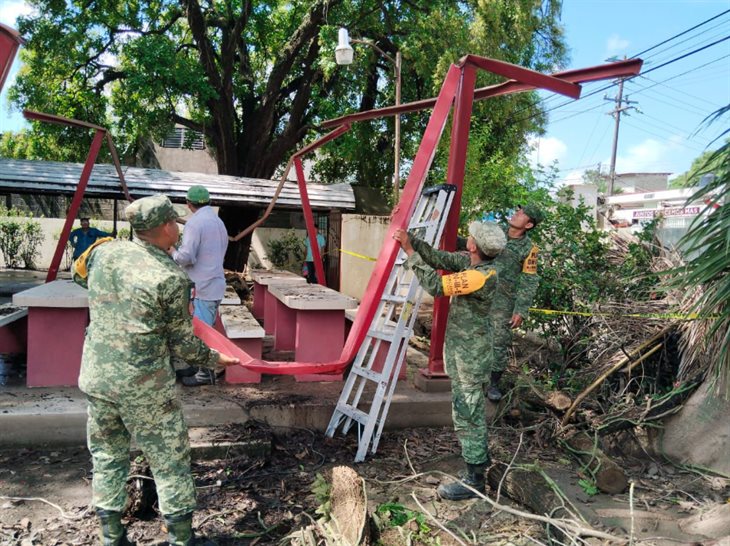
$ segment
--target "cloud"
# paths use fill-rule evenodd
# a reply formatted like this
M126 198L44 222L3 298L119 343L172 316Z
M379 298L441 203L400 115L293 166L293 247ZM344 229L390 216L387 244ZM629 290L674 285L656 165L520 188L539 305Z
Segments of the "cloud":
M549 165L555 161L559 161L565 157L567 152L567 145L559 139L554 137L538 138L533 137L527 142L531 149L529 157L530 164L534 166L538 164Z
M0 22L1 22L13 28L16 28L16 21L19 16L24 15L29 15L32 11L32 7L23 0L2 0L2 8L0 11Z
M608 38L606 46L607 56L608 57L622 53L626 51L630 44L630 42L626 39L622 38L617 34L613 34Z
M624 153L617 156L616 167L616 171L620 173L639 172L665 172L667 169L667 165L672 164L673 155L679 147L677 138L672 138L665 141L660 141L652 138L648 138L640 143L631 147Z

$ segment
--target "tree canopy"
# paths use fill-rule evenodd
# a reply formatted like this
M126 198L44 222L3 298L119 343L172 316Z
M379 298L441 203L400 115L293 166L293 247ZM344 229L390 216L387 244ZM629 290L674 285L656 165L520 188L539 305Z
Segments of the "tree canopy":
M133 160L144 138L162 139L176 123L203 133L214 152L220 173L269 178L305 138L311 138L321 121L351 112L393 104L393 66L373 50L357 44L355 63L349 67L336 66L333 54L339 26L347 27L352 37L367 38L391 56L399 49L403 57L403 103L436 95L448 66L467 52L500 59L545 72L561 67L566 55L559 19L561 2L557 0L385 0L277 0L257 1L141 0L133 2L30 0L35 12L19 21L19 29L26 42L21 54L25 64L10 95L18 106L85 120L110 127L125 158ZM392 162L392 119L363 123L322 152L317 170L322 181L343 181L388 187ZM526 131L539 131L544 118L535 96L528 93L475 104L475 126L480 136L470 150L471 160L478 164L490 157L515 158L524 146ZM79 137L78 131L38 124L31 133L37 144L22 149L44 150L48 159L78 160L84 156L89 141ZM427 114L403 115L403 158L411 157L420 138ZM493 75L479 74L479 86L498 81Z

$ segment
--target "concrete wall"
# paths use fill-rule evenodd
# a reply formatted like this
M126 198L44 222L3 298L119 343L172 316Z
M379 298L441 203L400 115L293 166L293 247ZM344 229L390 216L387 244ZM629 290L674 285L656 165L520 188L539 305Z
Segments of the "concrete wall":
M281 238L291 230L287 228L258 228L253 232L248 263L249 268L262 269L270 269L274 267L267 258L267 248L266 244L273 239ZM297 236L304 240L307 232L303 229L293 229Z
M159 168L167 171L188 172L195 172L209 174L218 174L218 168L215 160L210 154L207 149L201 150L196 150L176 148L165 148L155 144L154 147L154 154L159 164Z

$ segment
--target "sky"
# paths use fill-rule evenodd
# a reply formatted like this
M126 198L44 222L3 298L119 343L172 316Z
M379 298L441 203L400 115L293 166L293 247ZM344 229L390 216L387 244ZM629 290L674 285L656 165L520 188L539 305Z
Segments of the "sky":
M693 160L706 150L708 145L721 131L720 123L703 129L703 119L730 101L730 12L717 16L730 9L730 0L564 0L562 18L571 61L566 68L582 68L603 64L607 59L640 56L644 61L642 75L625 82L623 98L632 102L622 105L631 107L620 119L616 166L616 172L665 172L675 176L688 170ZM533 142L532 162L546 164L556 161L560 179L579 183L585 168L609 170L615 121L609 113L616 105L615 99L618 89L616 82L606 81L584 85L582 99L576 101L546 93L542 94L549 118L546 134ZM7 88L12 84L19 65L17 58L0 99L0 131L17 130L26 124L20 113L11 111L7 99ZM24 0L0 0L0 21L14 27L16 17L30 12Z
M639 57L643 59L642 75L624 82L624 98L633 101L622 105L632 107L620 117L616 164L616 173L643 172L666 172L676 176L688 170L692 162L725 127L717 123L703 130L703 120L720 107L730 103L730 38L730 12L676 38L671 38L730 9L730 0L564 0L562 20L571 57L568 68L582 68L602 64L609 58ZM560 179L580 183L584 169L601 167L603 172L608 172L616 119L608 113L616 106L617 82L605 81L584 85L582 99L575 101L555 95L542 94L550 116L546 134L535 142L531 161L548 164L557 159ZM663 45L642 53L666 40L670 40ZM705 46L703 51L691 53ZM717 141L711 148L720 146Z

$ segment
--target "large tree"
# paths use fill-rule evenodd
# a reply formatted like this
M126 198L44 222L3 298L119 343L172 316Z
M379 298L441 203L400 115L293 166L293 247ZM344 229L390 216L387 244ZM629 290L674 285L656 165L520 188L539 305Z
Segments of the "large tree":
M400 50L403 56L403 102L434 96L449 65L467 52L500 59L548 72L560 66L566 56L559 22L560 0L226 0L202 2L198 0L142 0L123 2L104 0L30 0L35 13L20 20L19 29L27 43L21 53L25 65L10 94L16 105L110 126L127 162L134 159L144 138L162 138L175 123L203 132L214 154L221 174L270 178L302 141L313 136L319 123L325 119L393 103L393 66L372 48L356 44L356 62L348 68L335 66L333 55L338 27L346 26L353 37L369 39L390 55ZM357 125L349 135L322 151L317 171L324 182L346 181L384 188L389 187L393 161L392 118ZM539 132L543 119L535 94L497 99L474 108L482 138L469 150L475 167L494 154L514 159L523 147L527 132ZM89 142L72 130L39 124L32 132L49 159L83 159ZM404 172L422 133L427 113L403 116ZM480 74L479 85L497 82L492 75Z

